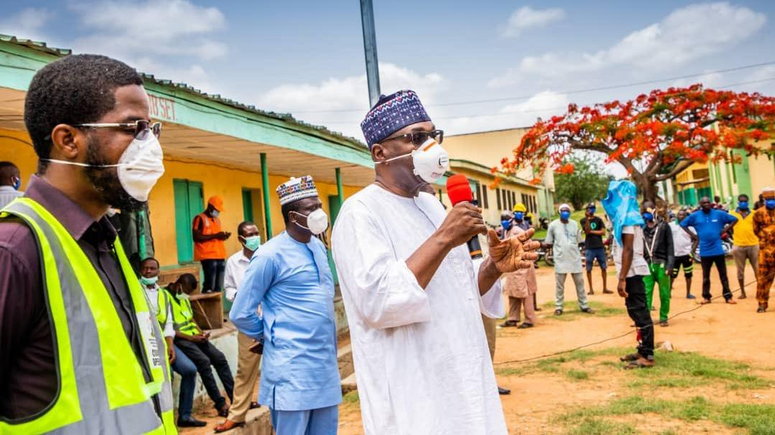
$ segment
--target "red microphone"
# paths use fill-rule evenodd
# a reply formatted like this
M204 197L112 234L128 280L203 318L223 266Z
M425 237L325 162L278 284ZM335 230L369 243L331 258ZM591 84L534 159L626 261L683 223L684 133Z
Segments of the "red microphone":
M449 177L446 184L448 196L453 207L459 203L464 202L468 202L474 205L478 206L477 200L474 200L473 193L468 180L466 176L462 174L456 174ZM477 234L466 243L472 258L482 258L482 251Z
M475 202L469 181L465 175L461 174L456 174L449 177L446 184L448 196L453 206L461 202L468 202L475 204Z

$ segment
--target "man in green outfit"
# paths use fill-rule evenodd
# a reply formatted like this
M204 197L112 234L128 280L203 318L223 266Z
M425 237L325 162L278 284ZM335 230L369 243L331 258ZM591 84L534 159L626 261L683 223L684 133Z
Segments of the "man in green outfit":
M649 266L649 274L644 277L647 307L653 310L654 285L658 284L660 301L659 320L660 326L668 326L668 317L670 305L670 282L674 261L674 252L672 232L668 223L655 215L656 211L653 202L645 201L642 205L642 215L646 224L643 229L644 239L644 256Z

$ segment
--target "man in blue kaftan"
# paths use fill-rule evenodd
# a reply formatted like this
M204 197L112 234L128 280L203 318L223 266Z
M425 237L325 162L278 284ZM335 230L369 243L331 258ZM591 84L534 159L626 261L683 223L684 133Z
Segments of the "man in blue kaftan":
M336 354L336 331L334 311L334 284L324 244L313 235L323 234L329 224L311 177L293 178L277 188L287 229L260 247L253 256L231 310L230 318L241 332L263 343L263 358L258 403L270 407L273 427L278 435L335 435L338 427L338 405L341 401L341 387ZM262 315L256 313L260 304Z

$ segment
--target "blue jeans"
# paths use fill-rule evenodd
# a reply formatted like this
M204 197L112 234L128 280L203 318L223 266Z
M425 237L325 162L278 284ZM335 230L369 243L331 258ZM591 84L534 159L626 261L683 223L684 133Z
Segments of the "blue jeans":
M196 382L197 369L193 362L188 358L184 352L175 345L175 353L176 357L174 362L171 367L177 373L181 375L178 412L180 418L187 418L191 416L193 402L193 398Z

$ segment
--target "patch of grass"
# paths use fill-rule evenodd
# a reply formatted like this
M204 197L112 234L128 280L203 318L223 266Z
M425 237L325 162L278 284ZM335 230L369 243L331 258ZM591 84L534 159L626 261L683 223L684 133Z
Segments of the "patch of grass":
M622 307L612 307L597 301L589 301L589 306L595 310L595 314L588 314L581 312L576 302L574 301L567 301L562 316L556 316L552 315L546 317L553 319L563 321L569 321L576 320L581 316L586 316L609 317L626 314L626 310L623 306L623 300L622 303ZM553 313L555 306L553 301L550 301L543 304L542 307L549 312Z
M359 402L359 396L357 390L355 391L351 391L344 395L342 399L343 403L354 404L360 403Z
M582 370L570 369L564 374L569 378L575 380L585 380L589 379L589 372Z
M573 411L559 416L556 420L568 426L574 425L580 421L593 421L595 425L600 426L610 422L599 422L601 418L607 416L619 416L650 413L691 422L694 421L707 420L730 427L746 429L752 434L775 434L775 427L772 423L775 419L775 405L753 404L734 404L724 405L712 402L702 397L694 397L688 400L676 401L633 396L613 401L608 404Z
M585 418L569 431L568 434L573 435L587 435L632 434L636 434L637 433L634 427L630 425L598 418Z
M766 379L750 374L751 367L747 364L706 357L697 353L685 352L659 352L656 357L657 364L651 369L633 371L634 380L627 385L634 388L652 389L656 387L683 388L714 383L722 383L730 390L745 389L758 389L770 387L773 383Z

